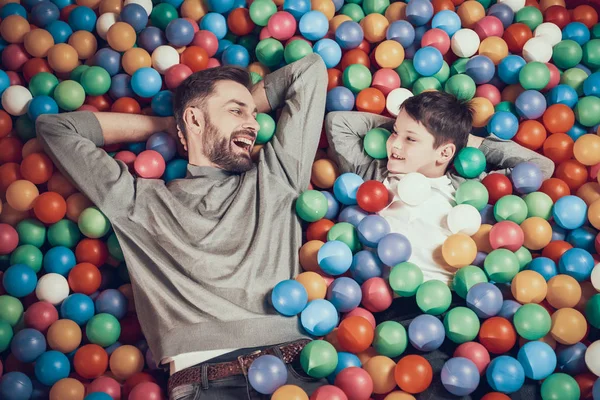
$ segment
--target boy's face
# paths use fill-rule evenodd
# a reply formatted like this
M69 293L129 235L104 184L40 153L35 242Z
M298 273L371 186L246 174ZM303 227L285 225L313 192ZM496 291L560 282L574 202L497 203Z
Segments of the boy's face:
M388 158L387 168L390 173L405 173L418 172L430 177L441 176L445 171L445 166L451 159L454 154L455 149L455 145L450 143L434 148L434 137L421 123L416 121L407 114L405 110L401 110L396 119L391 136L387 139L386 147ZM441 170L441 174L435 174Z

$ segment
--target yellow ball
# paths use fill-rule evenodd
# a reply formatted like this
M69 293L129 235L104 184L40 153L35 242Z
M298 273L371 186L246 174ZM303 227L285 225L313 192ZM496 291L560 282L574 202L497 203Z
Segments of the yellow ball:
M563 308L556 311L552 314L552 324L550 333L557 342L566 345L572 345L582 340L585 336L587 329L587 323L585 318L582 313L572 308Z
M580 301L582 294L582 288L575 278L565 274L560 274L551 278L548 282L548 290L546 298L549 304L556 309L567 308L574 308Z
M486 126L489 120L495 112L494 107L491 101L484 97L475 97L470 102L473 109L473 118L472 125L475 127L482 127Z
M477 247L475 241L469 236L465 234L460 233L449 236L442 246L442 255L447 264L455 268L460 268L471 264L475 259L477 252Z
M547 246L552 241L552 229L548 221L540 217L531 217L523 221L520 226L524 234L524 247L525 247L531 250L540 250Z
M375 52L375 59L378 65L382 68L389 68L394 69L398 67L403 62L405 54L404 49L400 43L394 40L385 40L376 47Z
M309 400L309 398L305 391L301 388L295 385L284 385L277 389L272 395L271 400Z
M511 285L511 291L515 299L522 304L531 303L540 303L546 297L548 288L546 281L542 275L535 271L525 270L518 273L513 279Z
M316 11L320 11L326 16L329 21L334 17L335 13L335 6L332 0L311 0L311 10Z
M501 60L508 56L508 47L506 43L503 39L499 37L491 36L481 41L479 49L479 55L484 55L488 57L493 61L495 65L499 64ZM474 1L470 1L469 3L473 3L480 4Z
M389 25L389 21L381 14L374 13L368 15L360 21L360 24L363 29L364 33L364 37L368 42L373 43L377 43L383 41L386 37L386 32Z
M396 387L395 375L394 375L396 364L393 360L385 356L375 356L368 361L363 367L363 368L371 377L373 381L373 392L377 394L383 394L388 393Z
M573 149L574 157L581 163L587 166L591 166L600 163L600 136L593 134L585 134L578 138L575 142Z

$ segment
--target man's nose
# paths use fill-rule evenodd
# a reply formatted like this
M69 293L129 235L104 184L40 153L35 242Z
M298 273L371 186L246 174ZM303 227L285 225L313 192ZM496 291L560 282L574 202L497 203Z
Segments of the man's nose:
M245 128L255 130L253 131L258 132L260 128L260 126L258 122L254 117L250 117L246 122L244 125Z

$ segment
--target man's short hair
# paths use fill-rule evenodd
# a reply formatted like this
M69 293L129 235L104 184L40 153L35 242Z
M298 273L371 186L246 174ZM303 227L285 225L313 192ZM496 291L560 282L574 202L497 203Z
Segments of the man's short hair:
M416 121L421 123L434 137L434 148L449 143L454 143L456 147L456 153L466 146L472 127L473 108L470 102L459 99L453 95L445 92L437 91L427 91L411 97L404 101L400 109L406 111L408 115Z
M184 80L176 89L173 101L173 112L175 120L182 133L186 134L185 124L183 120L183 114L185 109L191 104L197 102L200 108L205 106L205 100L214 93L215 84L220 81L234 81L244 86L250 90L252 86L252 82L250 74L248 70L234 66L218 66L220 67L210 68L194 73Z

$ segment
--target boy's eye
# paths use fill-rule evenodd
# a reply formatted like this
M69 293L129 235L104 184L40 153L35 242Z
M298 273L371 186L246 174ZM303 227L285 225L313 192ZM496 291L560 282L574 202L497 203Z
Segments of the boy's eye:
M416 140L414 138L410 137L408 137L407 140L412 142L416 142Z

